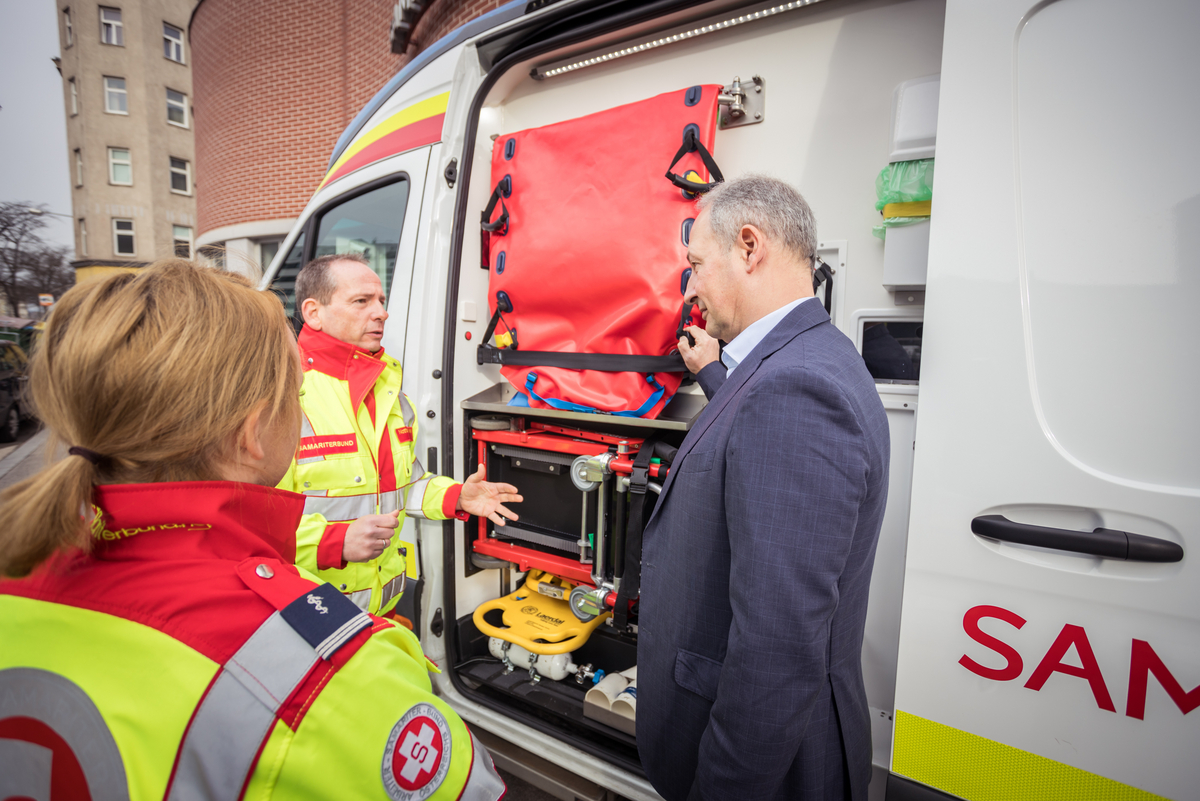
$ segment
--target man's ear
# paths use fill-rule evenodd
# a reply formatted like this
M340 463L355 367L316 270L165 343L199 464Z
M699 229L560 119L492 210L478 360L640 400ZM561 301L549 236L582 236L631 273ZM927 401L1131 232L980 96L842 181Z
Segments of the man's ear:
M753 272L761 263L766 254L765 247L766 241L762 231L752 224L744 224L739 232L734 246L742 260L746 272Z
M301 313L304 323L310 328L316 331L322 330L321 318L319 313L320 309L320 305L316 299L311 297L304 300L301 305Z

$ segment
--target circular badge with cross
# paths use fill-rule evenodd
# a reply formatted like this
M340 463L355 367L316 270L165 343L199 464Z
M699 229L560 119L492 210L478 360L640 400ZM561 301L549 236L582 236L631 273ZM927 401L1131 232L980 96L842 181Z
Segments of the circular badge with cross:
M450 767L452 743L450 729L445 717L432 704L420 703L415 705L396 723L391 732L383 755L382 770L383 783L392 801L425 801L442 785Z

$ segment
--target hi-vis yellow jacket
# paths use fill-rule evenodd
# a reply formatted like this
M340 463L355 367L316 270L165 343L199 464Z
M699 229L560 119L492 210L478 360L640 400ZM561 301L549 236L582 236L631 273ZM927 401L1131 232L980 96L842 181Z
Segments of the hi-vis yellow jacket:
M432 692L427 663L412 632L361 611L328 584L321 584L293 564L294 530L302 512L303 498L268 487L214 481L97 487L92 552L60 555L27 579L0 581L0 797L75 799L379 799L497 801L505 791L485 750L457 715Z
M279 488L305 494L305 513L297 532L296 563L337 587L361 608L375 614L384 614L396 606L409 576L416 578L416 544L399 538L406 516L435 520L469 516L455 511L462 484L425 471L413 451L418 422L413 407L401 391L402 370L399 362L382 351L372 354L305 326L298 339L305 373L301 399L304 416L299 449ZM383 514L399 509L401 524L384 554L368 563L345 563L341 557L348 523L367 514Z

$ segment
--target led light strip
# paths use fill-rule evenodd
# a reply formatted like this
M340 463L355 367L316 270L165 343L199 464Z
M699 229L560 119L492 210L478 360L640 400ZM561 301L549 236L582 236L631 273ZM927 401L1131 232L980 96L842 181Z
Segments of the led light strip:
M663 36L656 39L572 62L564 63L549 67L544 66L535 68L531 75L538 80L565 74L583 68L690 39L710 33L766 18L815 3L821 0L794 0L794 1L694 28Z

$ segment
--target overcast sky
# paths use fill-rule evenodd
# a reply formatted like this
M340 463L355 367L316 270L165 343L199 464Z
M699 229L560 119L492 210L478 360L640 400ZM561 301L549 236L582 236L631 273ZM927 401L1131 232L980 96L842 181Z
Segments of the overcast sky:
M59 55L56 6L52 0L0 0L4 24L0 26L0 150L5 156L0 162L0 201L26 201L45 204L50 211L72 215L62 80L51 59ZM72 219L47 216L47 227L40 232L48 243L74 249Z

